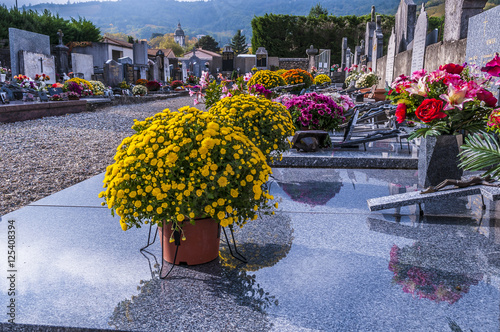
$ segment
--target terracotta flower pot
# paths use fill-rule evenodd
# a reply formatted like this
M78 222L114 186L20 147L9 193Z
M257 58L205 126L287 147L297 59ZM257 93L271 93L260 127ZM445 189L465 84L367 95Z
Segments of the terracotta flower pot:
M179 265L195 265L207 263L215 259L219 256L220 231L220 225L212 218L195 219L195 226L186 221L182 227L186 241L181 240L178 249L177 255L174 263L174 258L177 247L174 242L169 242L172 232L170 224L165 224L163 228L159 228L159 231L162 243L163 257L168 263Z

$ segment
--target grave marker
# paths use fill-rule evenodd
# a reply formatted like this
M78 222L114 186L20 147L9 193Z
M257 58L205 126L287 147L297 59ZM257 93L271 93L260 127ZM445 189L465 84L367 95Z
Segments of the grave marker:
M365 46L365 50L364 55L366 55L366 62L371 61L372 61L373 38L373 34L376 29L375 12L375 6L372 6L371 17L371 21L366 23L365 37L364 42Z
M256 67L259 69L267 69L267 62L268 54L267 50L263 47L259 47L256 52Z
M416 13L417 7L415 3L411 0L401 0L395 17L395 32L396 36L395 40L396 46L396 54L397 54L406 50L409 43L414 40L414 35L416 20Z
M105 82L108 86L115 87L116 87L122 82L123 78L123 66L119 63L113 60L108 60L104 65L104 78Z
M413 45L413 49L411 67L410 73L424 68L424 64L426 44L427 30L428 21L427 14L425 11L424 4L422 3L421 11L417 21L414 38Z
M34 79L36 74L46 74L51 78L46 82L51 84L56 82L56 75L55 60L53 56L48 56L44 54L40 53L36 53L25 51L19 51L19 59L18 66L20 74L25 75Z
M14 28L9 28L9 41L10 53L12 76L15 76L21 74L19 66L19 52L22 51L30 51L29 52L42 54L47 57L51 57L50 44L50 40L49 36L31 32ZM53 75L55 80L55 72ZM39 71L38 74L42 74Z
M226 45L222 53L222 71L231 71L231 73L234 69L234 52L231 47L232 46Z
M466 62L469 64L474 64L482 67L493 58L496 52L500 52L500 5L470 18L469 23L469 28L467 36L466 55Z
M92 80L92 75L94 75L94 69L93 56L88 54L73 53L71 54L72 66L72 71L75 73L82 73L85 80Z
M393 26L392 30L390 38L389 37L387 56L386 66L385 79L385 83L390 86L393 80L394 69L394 65L396 46L395 33L394 28Z
M445 3L445 19L443 41L456 41L468 37L468 33L469 19L482 12L487 0L447 0ZM491 24L490 26L492 29L495 25Z

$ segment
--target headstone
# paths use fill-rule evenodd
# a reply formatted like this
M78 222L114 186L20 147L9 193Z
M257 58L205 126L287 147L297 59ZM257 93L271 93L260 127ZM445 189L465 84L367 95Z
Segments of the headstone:
M75 73L83 73L83 78L86 80L91 80L94 73L94 69L93 56L88 54L73 53L71 54L72 66L72 71Z
M113 60L108 60L104 65L104 76L105 84L112 87L117 87L123 80L123 68L121 64Z
M445 3L445 20L443 38L444 41L455 41L468 37L468 32L469 18L470 18L482 12L487 0L447 0ZM493 25L489 25L489 29L495 26Z
M50 96L52 96L56 94L60 95L60 94L64 93L63 92L62 88L49 88L51 87L47 88L48 91Z
M347 68L346 61L347 41L347 37L343 37L342 39L341 54L341 66L342 70L345 70L346 66Z
M345 64L347 68L350 68L352 64L351 61L351 52L350 48L347 48L345 54L346 62Z
M372 56L372 68L374 73L376 73L377 67L377 59L383 56L383 37L381 23L381 16L377 14L376 18L377 22L376 23L376 28L374 32L372 41L373 45Z
M366 28L365 33L364 44L365 48L364 53L367 57L366 59L368 63L368 61L372 61L373 38L373 34L376 28L375 6L372 6L371 17L371 21L366 23Z
M474 64L480 67L482 67L494 57L496 52L500 52L500 6L497 6L482 13L470 18L469 23L469 28L467 37L466 52L466 56L465 61L469 64Z
M426 44L427 27L428 23L427 13L425 11L424 4L422 3L420 14L417 21L414 38L413 45L411 68L410 73L424 68L424 64Z
M436 28L429 33L426 38L426 46L428 46L434 44L438 42L439 32L440 31Z
M135 84L134 75L134 69L133 60L129 57L123 57L118 59L118 63L122 65L124 77L123 78L126 82L128 84Z
M263 47L259 47L256 52L256 67L259 69L268 69L267 58L268 58L268 54L267 50Z
M62 38L64 35L61 29L59 29L57 34L59 38L59 44L54 47L54 51L56 64L56 73L61 76L65 73L69 72L69 67L68 54L69 48L63 44Z
M362 65L367 66L368 62L368 56L366 55L361 55L360 58L360 65L362 66L364 66Z
M148 46L146 41L142 41L139 43L134 43L133 46L133 56L134 64L139 65L147 65L148 63L148 54L147 49L148 51Z
M33 79L36 74L46 74L51 78L45 83L51 83L51 84L56 82L56 73L55 60L53 56L48 56L44 54L40 53L36 53L25 51L19 51L19 61L18 65L19 69L19 73L27 76Z
M133 64L133 60L129 57L123 57L118 59L118 63L121 63L122 65L127 64L133 65L131 64Z
M230 45L225 45L222 54L222 71L231 71L231 73L234 69L234 52L231 47Z
M396 54L397 54L406 50L409 43L413 41L416 21L416 15L417 7L415 3L411 0L401 0L395 17L396 50Z
M160 81L159 63L159 61L155 61L151 64L150 65L150 69L152 80L156 81ZM199 77L198 75L197 77Z
M9 28L9 41L10 53L12 76L17 76L15 75L21 74L19 67L19 51L27 51L42 54L48 57L51 55L50 44L50 40L49 36L13 28Z
M354 58L354 63L355 65L359 65L360 63L361 50L361 46L357 46L355 47Z
M396 46L395 43L395 35L394 26L392 29L391 35L388 42L387 57L386 64L385 81L386 85L390 86L393 80L394 69L395 51Z

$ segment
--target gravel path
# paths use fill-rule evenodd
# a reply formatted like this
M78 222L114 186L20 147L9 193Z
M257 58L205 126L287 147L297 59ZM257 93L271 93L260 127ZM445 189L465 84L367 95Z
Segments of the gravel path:
M168 108L175 110L183 106L192 105L192 97L180 97L173 99L169 99L142 104L115 106L100 109L94 112L87 112L56 117L50 117L34 120L4 124L0 122L0 216L94 176L104 171L113 160L116 148L125 137L133 133L131 128L134 119L143 119Z

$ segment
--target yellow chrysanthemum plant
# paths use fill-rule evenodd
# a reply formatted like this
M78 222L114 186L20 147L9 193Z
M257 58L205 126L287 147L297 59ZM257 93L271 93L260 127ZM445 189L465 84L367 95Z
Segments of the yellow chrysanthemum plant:
M259 84L263 85L267 89L271 89L280 86L285 86L286 84L285 80L281 76L275 72L268 70L258 70L252 77L248 82L247 85L249 89L254 85Z
M221 122L225 123L228 126L235 126L241 128L249 139L259 148L270 162L275 158L280 159L283 152L287 151L292 146L288 137L294 135L295 128L290 114L286 107L282 104L262 97L244 94L240 94L235 96L225 98L216 103L209 111L213 116L219 117Z
M319 85L327 83L331 83L331 80L329 76L325 74L318 74L314 79L314 84Z
M150 223L157 224L160 228L165 223L171 224L173 230L183 233L182 228L184 222L195 224L195 218L212 218L224 227L243 226L248 220L257 218L257 213L272 213L270 203L273 198L265 188L271 171L263 154L242 131L219 122L217 118L208 113L187 106L174 113L167 109L151 118L136 122L134 126L136 133L124 139L117 149L113 164L107 167L104 182L104 191L100 193L113 213L120 217L120 223L123 230Z
M294 85L304 83L304 85L297 88L294 90L301 90L304 88L309 88L313 83L313 79L312 75L308 72L304 70L300 69L291 69L282 74L282 76L287 84L290 85Z

